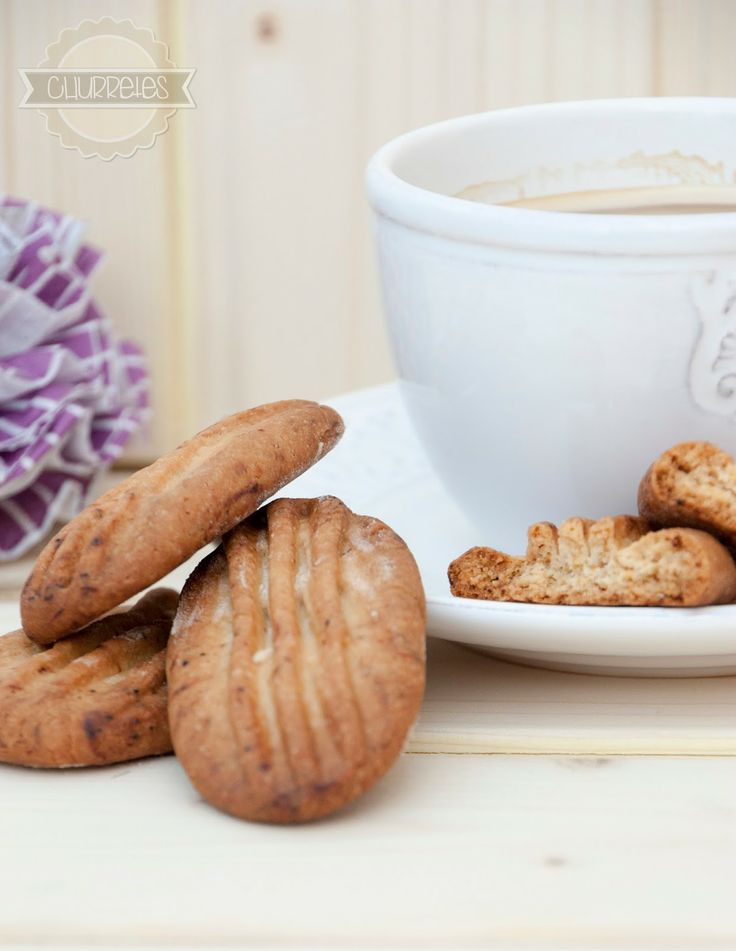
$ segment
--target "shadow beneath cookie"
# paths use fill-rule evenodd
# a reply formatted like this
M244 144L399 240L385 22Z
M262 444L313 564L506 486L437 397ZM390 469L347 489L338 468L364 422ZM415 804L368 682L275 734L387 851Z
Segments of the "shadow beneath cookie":
M416 769L412 769L412 760L416 759L416 755L404 753L396 762L390 770L365 793L343 808L319 821L332 823L352 820L358 817L365 818L368 814L379 813L387 810L400 811L410 803L416 801L416 790L417 782Z

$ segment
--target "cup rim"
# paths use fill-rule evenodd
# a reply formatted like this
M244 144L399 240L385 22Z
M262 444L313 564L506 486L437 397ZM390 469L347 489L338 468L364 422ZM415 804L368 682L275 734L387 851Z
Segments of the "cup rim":
M672 214L665 216L641 216L594 213L561 212L487 204L434 192L406 181L394 171L395 162L409 149L430 144L447 133L482 125L501 117L506 121L526 121L540 113L613 115L631 113L669 114L685 109L708 115L731 113L736 127L736 97L634 97L545 103L477 113L428 125L401 135L382 146L368 162L365 180L369 202L376 214L413 230L456 241L524 250L586 254L640 255L733 253L736 249L736 212Z

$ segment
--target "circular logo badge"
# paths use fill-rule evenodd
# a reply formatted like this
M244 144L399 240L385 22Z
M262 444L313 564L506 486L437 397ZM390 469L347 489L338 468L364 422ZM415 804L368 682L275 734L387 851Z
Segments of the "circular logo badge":
M170 117L180 108L195 107L188 88L195 70L176 67L169 58L167 45L156 39L150 30L137 27L129 20L104 18L96 21L85 20L76 27L63 30L56 41L46 49L46 59L37 68L20 70L26 90L21 107L38 109L46 118L48 132L58 136L64 148L75 148L85 157L97 157L107 160L131 156L137 149L151 148L157 136L166 131Z

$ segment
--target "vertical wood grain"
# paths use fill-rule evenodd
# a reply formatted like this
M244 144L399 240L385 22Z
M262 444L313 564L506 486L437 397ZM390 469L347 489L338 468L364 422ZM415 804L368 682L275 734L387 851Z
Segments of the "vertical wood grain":
M653 94L653 8L649 0L521 0L487 0L485 21L486 41L485 72L486 106L490 108L545 101Z
M357 97L355 106L359 119L356 130L356 162L353 172L353 218L349 240L352 304L350 319L350 386L359 387L390 379L394 373L380 302L378 278L373 241L373 224L370 210L364 196L363 176L364 167L370 156L380 145L406 131L411 120L406 64L406 50L410 24L407 5L393 0L368 0L359 6L358 29Z
M734 49L736 45L736 4L731 0L657 0L657 63L656 90L658 95L701 95L732 96L736 94L736 70L734 66Z
M199 306L203 318L197 329L205 395L199 408L202 422L256 401L295 396L321 396L350 387L349 348L352 297L349 238L356 183L357 5L343 2L247 2L221 6L217 30L212 29L211 8L192 1L185 7L188 25L186 57L194 64L206 63L198 82L198 115L189 135L195 174L193 208L198 236Z
M483 104L486 109L544 101L551 96L547 80L548 44L547 40L549 11L547 0L528 0L520 4L513 0L485 0L483 76Z
M553 99L600 98L627 95L646 95L652 93L652 6L647 0L551 0L551 22L549 76Z
M359 387L391 378L393 367L381 309L375 259L371 213L363 192L363 172L365 164L380 145L405 131L427 123L483 109L483 85L482 81L484 0L367 0L359 5L359 47L357 157L354 180L351 247L353 273L350 360L352 386Z

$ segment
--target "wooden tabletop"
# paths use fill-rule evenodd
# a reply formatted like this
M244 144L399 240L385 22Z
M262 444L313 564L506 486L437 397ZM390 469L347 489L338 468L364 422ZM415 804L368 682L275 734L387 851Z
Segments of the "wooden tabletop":
M174 756L103 769L47 771L0 767L0 948L218 948L372 948L645 949L724 948L736 947L736 760L733 756L523 755L412 752L404 754L389 775L357 803L331 819L307 826L278 828L242 823L219 813L198 798ZM477 748L492 750L514 735L502 729L524 702L534 715L533 681L546 675L505 664L504 687L488 698L478 689L480 672L464 675L468 689L455 696L469 655L448 644L432 651L429 696L409 749L441 748L448 700L465 702L466 731ZM586 676L549 674L544 703L557 703L554 690L561 689L557 720L538 716L534 731L517 725L517 736L567 736L566 722L584 702ZM639 683L636 703L655 717L648 728L673 733L682 717L666 692L646 698ZM16 581L5 571L4 624L14 623L22 568L15 567ZM722 714L733 717L733 704L721 689L717 699ZM565 676L576 681L575 692L554 686ZM477 732L485 716L496 725L491 732ZM595 713L602 724L612 710L604 704ZM481 659L498 679L498 662ZM682 703L682 683L671 686Z
M313 825L285 828L239 823L199 800L174 757L96 770L41 772L6 767L0 776L0 947L52 942L54 947L121 947L416 948L631 949L732 948L736 942L733 893L736 870L735 816L736 759L606 758L407 754L378 786L341 814Z

